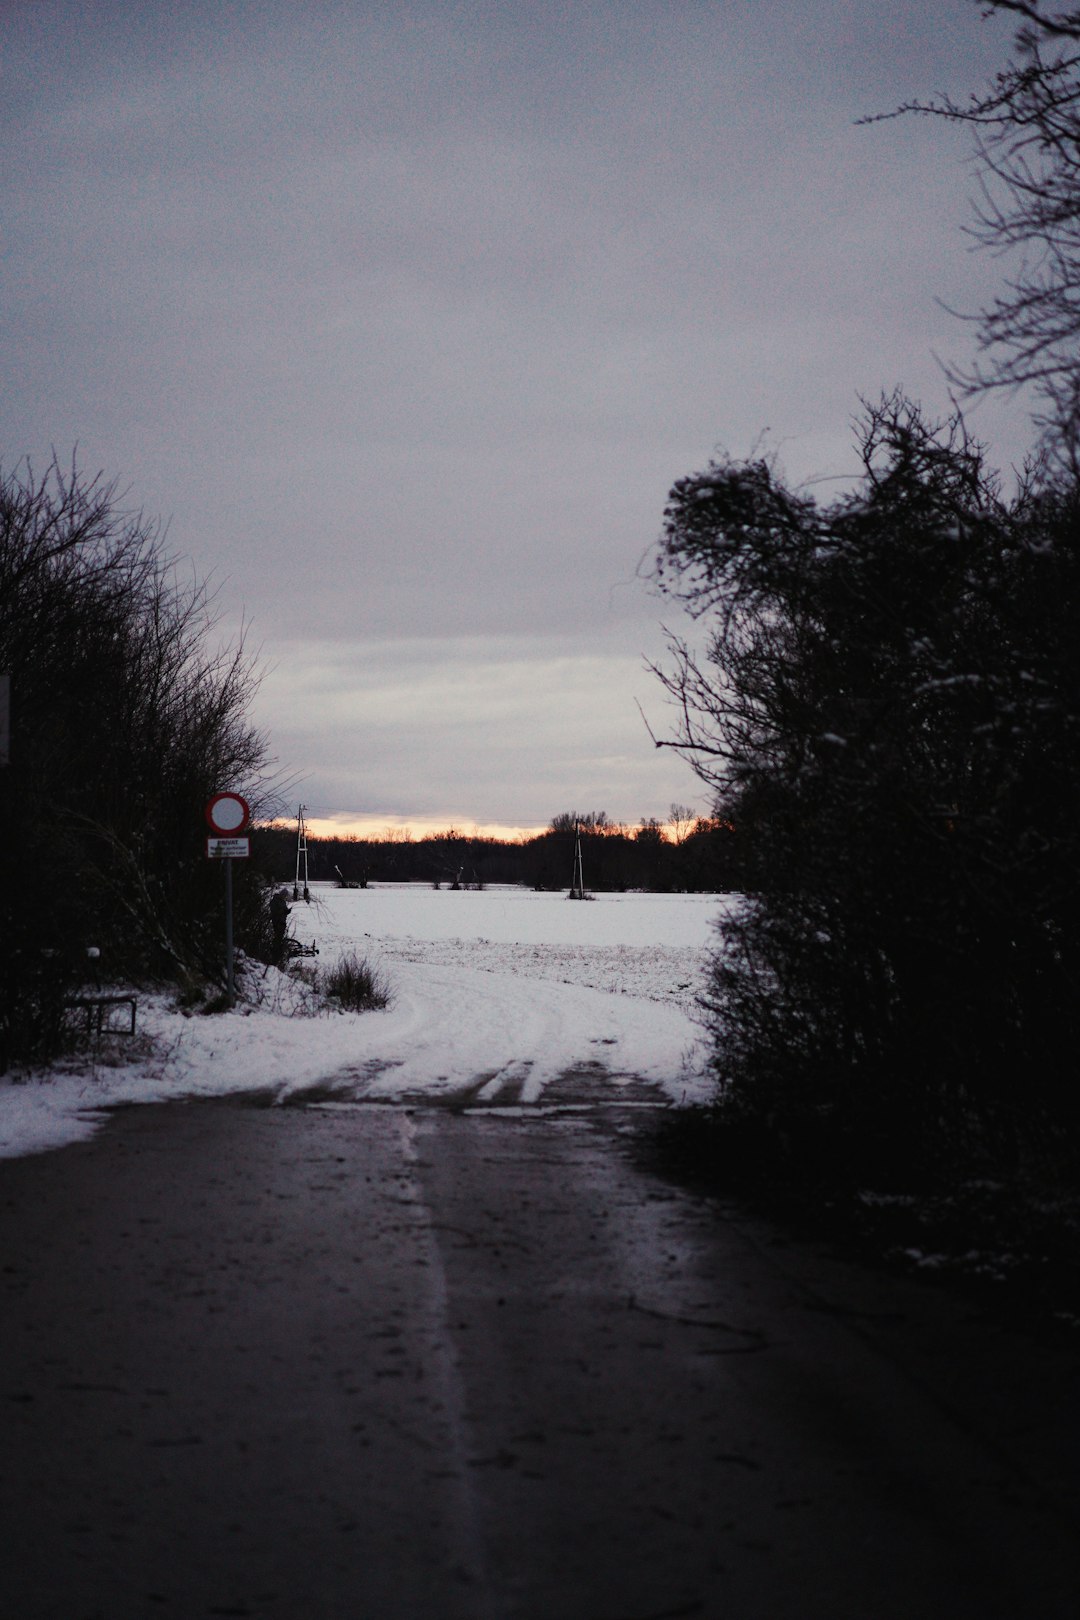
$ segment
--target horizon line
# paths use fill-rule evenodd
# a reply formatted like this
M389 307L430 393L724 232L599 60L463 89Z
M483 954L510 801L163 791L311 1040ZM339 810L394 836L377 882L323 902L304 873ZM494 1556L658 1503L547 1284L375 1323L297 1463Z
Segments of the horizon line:
M509 843L528 840L551 831L550 821L542 824L520 824L422 816L404 817L349 814L345 812L305 818L306 834L314 838L355 838L385 841L421 840L454 832L459 836L486 839ZM270 826L292 830L296 827L296 816L274 816L268 821ZM614 830L621 828L632 831L643 823L639 821L623 823L612 821L608 825ZM658 824L668 833L674 825L670 819L657 817ZM697 819L709 820L703 815Z
M548 830L548 825L522 825L498 822L482 823L472 820L428 816L358 815L345 813L305 817L307 836L319 838L352 837L393 841L408 838L419 840L453 831L462 836L496 839L503 842L513 842L538 836ZM277 816L272 818L270 825L295 829L296 816Z

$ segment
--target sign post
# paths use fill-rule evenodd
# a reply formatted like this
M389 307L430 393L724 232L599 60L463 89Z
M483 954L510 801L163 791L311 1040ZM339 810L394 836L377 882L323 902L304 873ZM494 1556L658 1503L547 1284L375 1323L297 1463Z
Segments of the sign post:
M229 1008L234 1004L233 889L232 882L232 860L239 858L248 858L250 854L250 839L242 835L251 815L248 802L238 794L226 792L216 794L206 805L205 818L213 833L207 839L207 858L223 860L225 875L226 997Z

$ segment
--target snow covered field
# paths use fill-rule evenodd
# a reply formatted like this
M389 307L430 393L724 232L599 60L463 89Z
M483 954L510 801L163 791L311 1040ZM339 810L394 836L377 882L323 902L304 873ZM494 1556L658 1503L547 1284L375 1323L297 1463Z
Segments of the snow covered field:
M646 1080L675 1102L705 1094L703 1037L692 1015L713 923L726 899L717 896L620 894L575 904L562 895L505 888L459 892L393 884L350 892L314 885L311 905L295 904L289 927L300 940L319 944L318 969L329 968L344 951L354 950L383 971L393 998L386 1011L357 1014L312 1011L302 978L317 964L306 959L286 975L258 967L246 979L247 999L228 1015L184 1016L164 997L141 997L136 1040L108 1037L95 1057L67 1063L49 1075L0 1081L0 1157L40 1151L82 1138L101 1123L104 1108L118 1104L257 1091L281 1102L320 1086L337 1100L417 1100L470 1092L479 1104L517 1106L541 1102L546 1087L570 1069L584 1069L617 1094L634 1080Z

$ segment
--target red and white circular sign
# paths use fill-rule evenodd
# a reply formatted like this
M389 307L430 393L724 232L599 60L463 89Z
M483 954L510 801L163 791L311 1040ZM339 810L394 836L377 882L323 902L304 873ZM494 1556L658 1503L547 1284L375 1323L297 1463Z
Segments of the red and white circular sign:
M205 811L206 820L215 833L226 836L240 833L248 823L250 811L247 801L239 795L234 793L225 792L217 794L207 803Z

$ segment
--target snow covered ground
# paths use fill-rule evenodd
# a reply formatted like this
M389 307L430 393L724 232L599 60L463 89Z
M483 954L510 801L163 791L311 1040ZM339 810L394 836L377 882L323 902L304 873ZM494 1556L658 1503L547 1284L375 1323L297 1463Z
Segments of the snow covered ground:
M257 1091L281 1102L320 1086L337 1100L410 1100L472 1092L482 1104L534 1105L553 1081L570 1069L585 1069L616 1091L636 1080L649 1081L675 1102L705 1095L703 1036L692 1014L714 920L727 900L712 895L603 894L586 903L515 888L457 892L394 884L347 892L315 884L311 905L295 904L289 927L300 940L318 942L318 971L353 949L383 971L393 998L386 1011L356 1014L314 1010L304 982L317 964L307 958L285 975L257 966L245 977L246 999L227 1015L182 1015L165 996L140 998L137 1037L107 1036L97 1054L68 1062L47 1075L5 1078L0 1084L0 1157L41 1151L86 1137L103 1121L103 1109L120 1104Z

